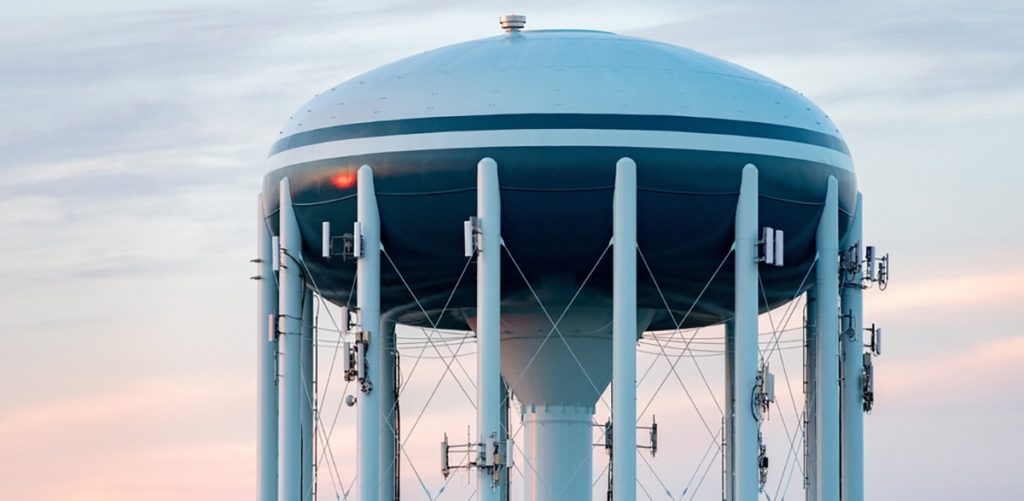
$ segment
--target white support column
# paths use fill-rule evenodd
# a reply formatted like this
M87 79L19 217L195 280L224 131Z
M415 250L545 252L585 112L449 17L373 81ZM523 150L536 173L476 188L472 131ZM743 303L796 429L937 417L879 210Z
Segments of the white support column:
M314 344L313 291L307 287L303 289L301 336L301 371L302 389L300 414L301 430L301 467L301 500L306 501L312 501L313 487L313 444L315 439L314 430L314 412L315 396L313 383L314 365Z
M265 208L262 194L257 197L258 210L257 219L257 276L257 327L256 331L258 365L257 369L258 403L257 431L258 465L258 501L277 501L278 439L277 349L276 324L278 301L277 279L272 268L273 254L277 250L273 248L271 235L265 220Z
M497 163L492 158L484 158L478 162L477 181L477 215L480 225L479 246L477 256L477 373L477 442L486 445L492 436L504 443L505 437L501 430L500 320L501 282L501 207ZM484 501L497 501L500 493L491 468L477 468L478 499ZM484 453L491 455L491 450Z
M379 362L381 369L381 375L380 384L374 384L379 394L381 408L384 413L380 437L380 501L396 501L396 469L398 465L397 447L398 413L397 404L396 371L397 351L395 339L396 321L387 315L381 315L379 331Z
M805 497L807 501L815 501L817 497L817 434L816 430L817 400L815 395L817 358L816 324L817 307L816 290L813 284L806 293L806 321L804 329L805 343L804 383L805 405L805 442L804 446L805 460L804 466L805 484Z
M621 158L616 165L613 222L613 336L612 416L613 428L612 468L614 472L613 495L614 500L636 500L636 356L637 324L637 175L635 162L629 158Z
M758 442L758 423L751 408L758 367L758 273L757 250L759 217L758 212L759 191L757 167L748 163L743 169L735 226L735 347L733 377L733 393L736 403L733 436L734 501L756 501L759 495Z
M301 235L292 204L290 183L287 177L280 181L279 231L280 237L279 308L279 329L281 370L279 385L279 424L278 501L297 501L301 499L301 471L302 463L301 440L301 410L304 400L301 371L301 359L302 345L301 330L303 284L302 271Z
M858 194L853 222L848 235L846 248L856 247L855 255L858 261L855 273L843 275L847 278L841 289L841 312L848 317L848 330L842 337L842 367L843 377L841 389L842 400L841 415L841 495L842 501L863 501L864 465L864 427L862 378L863 362L863 290L861 286L863 278L863 268L859 261L862 254L862 196Z
M838 182L833 176L828 179L826 200L816 237L818 260L816 266L816 312L817 333L816 387L817 413L816 417L817 449L817 496L820 501L837 501L840 495L839 406L839 361L838 246Z
M734 488L735 480L734 461L735 453L734 446L735 408L734 380L735 362L735 320L731 319L725 322L725 383L724 416L723 421L725 449L723 453L723 483L724 499L730 501L734 499Z
M498 436L509 437L509 429L510 393L506 381L502 378L501 382L499 398L501 403L499 410L501 434ZM509 501L510 497L509 484L509 478L510 468L504 468L501 472L499 481L498 492L498 501ZM511 464L512 458L515 451L506 449L506 464Z
M358 401L357 438L358 478L358 500L369 501L379 499L381 480L379 467L380 433L383 416L381 407L380 391L388 390L376 388L381 382L382 367L379 362L380 338L379 328L380 322L380 221L371 167L364 165L357 172L357 220L360 224L362 233L362 252L357 261L357 303L361 329L370 333L369 342L365 349L367 385L363 388Z

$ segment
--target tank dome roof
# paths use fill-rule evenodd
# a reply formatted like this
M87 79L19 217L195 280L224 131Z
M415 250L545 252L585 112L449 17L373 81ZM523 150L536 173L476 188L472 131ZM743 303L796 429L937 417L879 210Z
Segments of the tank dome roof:
M281 138L331 126L416 118L541 113L659 115L723 119L787 126L834 137L841 144L838 130L824 112L795 90L755 72L717 58L674 45L600 31L578 30L509 31L508 33L431 50L372 70L320 93L293 115L281 132Z

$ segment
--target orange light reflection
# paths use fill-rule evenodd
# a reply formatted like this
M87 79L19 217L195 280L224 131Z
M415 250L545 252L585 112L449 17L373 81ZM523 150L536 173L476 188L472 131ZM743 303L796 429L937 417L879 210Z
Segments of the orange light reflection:
M335 174L332 178L332 184L337 188L342 189L351 188L356 183L356 174L352 171L347 170Z

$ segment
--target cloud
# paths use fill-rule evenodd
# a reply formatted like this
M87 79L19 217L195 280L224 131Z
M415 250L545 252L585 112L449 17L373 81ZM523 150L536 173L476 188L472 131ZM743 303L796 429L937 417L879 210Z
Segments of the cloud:
M874 413L866 419L867 477L873 479L868 485L867 497L949 499L961 499L982 493L985 498L1002 498L1024 487L1020 476L1014 473L1011 459L1024 444L1024 437L1012 429L1024 418L1024 407L1019 396L1024 380L1024 335L1019 333L1014 336L978 343L961 351L914 360L881 358L876 364L876 404ZM893 461L905 465L898 476L884 473Z
M203 2L132 4L105 2L82 5L54 0L42 6L20 6L0 35L0 115L0 230L6 242L0 254L0 294L12 333L0 362L13 373L30 376L0 400L0 497L15 499L252 499L253 485L252 333L247 259L251 253L253 195L259 188L267 148L287 116L316 92L378 65L435 46L498 33L495 19L506 6L450 0L424 7L408 0L372 4L306 3L301 7L272 3ZM1022 406L1011 397L1020 386L1021 347L1014 312L1024 296L1024 271L992 269L1018 258L1021 232L1012 225L1019 157L1011 147L1024 103L1020 2L1003 0L974 6L918 1L819 6L790 1L768 5L654 2L625 6L606 2L522 3L532 27L596 27L685 45L747 65L811 95L835 116L858 154L862 186L869 197L871 230L903 253L899 275L883 299L868 295L868 311L897 320L905 334L878 363L879 407L869 420L869 444L899 444L903 450L868 447L874 499L979 497L1012 497L1015 473L998 469L1017 453L997 446L1011 441ZM653 465L676 494L710 437L673 376L652 409L659 416L665 445ZM440 486L436 444L444 430L459 438L476 419L471 406L449 379L427 412L408 447L417 469L434 492ZM686 360L678 368L698 407L716 428L717 408L700 378L722 391L721 359L701 359L702 375ZM796 426L787 391L765 430L773 461L772 486L788 445L781 420ZM344 483L353 475L354 410L343 408L332 447ZM435 366L418 372L403 410L410 427L441 369ZM801 399L799 349L785 352L795 398ZM402 488L409 498L421 493L417 477L406 469ZM906 468L926 464L928 481L907 481ZM217 369L235 371L246 378L193 376ZM714 471L700 492L709 499L718 494ZM952 262L963 274L916 280L907 277L942 274ZM1000 259L976 259L978 249L1000 248ZM473 489L460 476L448 490L467 494ZM971 483L1000 471L984 493ZM937 436L967 452L949 453ZM645 486L658 485L639 462ZM330 484L326 466L321 468L321 492ZM652 372L651 385L660 381L664 368Z
M896 282L882 294L870 294L868 297L878 299L871 302L870 311L877 313L885 313L894 312L909 313L922 310L940 311L945 314L975 310L980 307L985 308L994 308L998 305L1018 305L1024 298L1024 270L1008 270L1003 272L974 273L967 275L926 279L908 283Z
M1015 336L984 342L954 353L930 357L919 360L880 360L876 370L880 382L879 399L902 403L897 405L910 412L920 412L922 407L944 407L950 398L955 398L961 405L1002 407L1003 398L1009 394L1017 394L1024 381L1024 372L1019 368L1024 367L1024 332Z
M0 417L0 446L6 453L0 461L0 495L10 499L170 499L193 498L197 494L206 499L243 499L252 486L252 423L229 423L218 418L251 409L252 391L240 391L236 380L213 376L168 379L150 379L109 390L98 389L87 394L8 409Z

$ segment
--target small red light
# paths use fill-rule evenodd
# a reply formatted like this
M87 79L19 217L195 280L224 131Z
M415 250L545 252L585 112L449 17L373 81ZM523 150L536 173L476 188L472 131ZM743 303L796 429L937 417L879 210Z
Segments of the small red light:
M332 177L332 184L337 188L342 189L351 188L356 183L356 174L352 171L343 171L336 174Z

